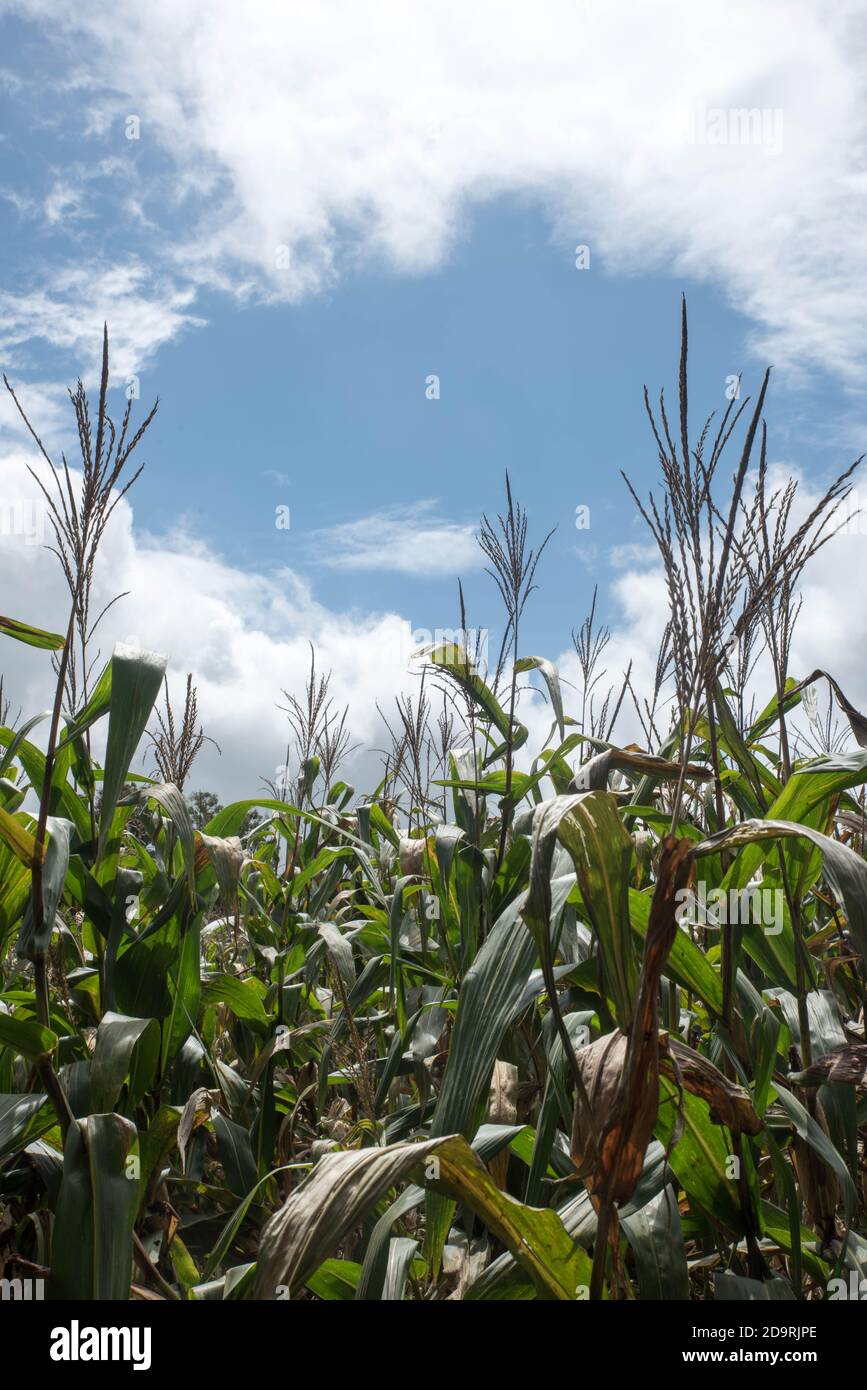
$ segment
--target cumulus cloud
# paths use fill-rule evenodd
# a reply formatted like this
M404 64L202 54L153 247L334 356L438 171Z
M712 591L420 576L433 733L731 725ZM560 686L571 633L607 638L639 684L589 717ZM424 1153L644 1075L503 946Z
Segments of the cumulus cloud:
M124 499L117 508L103 543L92 606L95 613L119 591L130 592L108 612L97 639L105 658L119 640L167 655L170 686L178 697L187 671L192 671L198 687L199 711L207 733L222 747L222 757L208 744L197 762L193 783L213 789L225 797L257 794L261 778L271 778L285 758L288 726L278 707L284 687L300 693L310 662L309 642L315 643L318 669L333 670L332 693L338 706L349 703L352 735L363 746L350 771L365 788L380 780L373 750L384 745L377 708L410 684L409 659L414 645L410 622L395 611L376 614L332 611L320 604L303 578L287 568L265 575L245 572L228 564L200 540L181 531L158 538L135 530L131 505ZM53 631L64 628L69 601L56 563L40 546L36 490L25 466L32 456L13 450L0 463L0 591L16 605L12 615ZM5 639L0 657L6 695L25 716L50 703L51 681L49 655Z
M465 230L474 206L502 194L542 203L564 255L587 243L592 265L627 274L661 268L713 283L754 323L752 347L788 371L819 365L855 388L863 367L867 307L865 43L860 3L813 0L733 0L725 7L556 0L534 11L522 3L444 1L435 7L342 0L250 11L224 0L158 0L123 10L105 0L0 0L0 8L31 17L69 70L51 89L32 75L9 83L17 99L63 98L65 126L77 125L100 173L118 175L112 226L87 216L76 220L77 259L45 255L43 277L0 290L0 350L15 372L39 372L34 340L65 352L92 378L102 321L112 325L117 378L135 375L168 341L201 322L195 307L204 287L292 303L375 260L407 275L439 268ZM330 611L296 570L257 574L233 568L198 535L141 535L125 502L106 540L98 599L131 590L105 621L103 648L128 635L168 655L175 688L192 669L207 730L224 749L202 753L200 780L225 795L245 793L283 758L287 725L275 706L281 687L299 688L314 639L323 669L334 668L334 697L350 703L353 736L368 746L381 740L375 706L406 686L411 624L400 614ZM329 529L318 554L338 569L451 572L477 561L471 527L423 503ZM839 596L865 585L863 537L849 535L823 550L808 576L794 656L798 670L828 666L856 702L867 703L859 661L867 616ZM49 628L63 622L60 579L26 529L31 487L16 441L0 468L6 512L0 543L0 584L20 602L20 616ZM630 659L637 689L651 685L665 609L663 585L643 547L624 547L615 558L617 616L605 661L615 686ZM81 157L63 178L54 164L33 165L33 185L4 191L26 220L41 215L56 236L83 202ZM46 656L7 641L1 659L9 693L26 712L46 703ZM49 440L60 431L63 394L42 372L24 395ZM547 733L549 713L538 698L521 709L535 733ZM579 684L573 653L560 654L564 679ZM123 139L129 114L141 119L140 140ZM135 253L117 243L125 225L136 229ZM3 399L0 423L22 428ZM371 761L359 765L358 782L372 782ZM96 248L103 230L112 254Z
M855 384L862 363L867 297L865 133L863 9L855 0L770 0L760 7L743 0L720 6L557 0L531 11L524 3L446 0L432 7L336 0L250 12L228 0L159 0L128 10L101 0L83 7L68 0L24 0L13 7L46 24L45 37L61 45L86 37L87 69L80 100L100 114L95 129L117 133L130 111L141 118L141 140L171 161L172 177L155 182L149 199L143 172L141 204L154 217L161 202L201 209L195 227L173 228L163 249L178 277L291 300L327 284L363 257L377 256L408 273L438 266L462 231L467 208L502 192L545 203L566 255L571 242L588 243L597 262L620 271L663 267L720 285L733 304L755 320L754 346L779 367L826 366Z
M345 772L360 790L374 786L381 774L377 752L387 741L376 705L388 710L395 695L415 688L411 658L416 639L409 620L396 611L370 614L328 609L299 573L282 567L267 575L240 570L184 529L159 537L136 530L129 499L118 506L106 536L97 572L94 611L122 589L130 594L108 611L98 642L106 657L118 640L166 654L172 691L179 698L187 670L194 674L205 731L221 745L222 756L207 744L197 764L191 785L212 788L225 800L255 794L285 760L287 729L281 690L301 691L314 642L320 671L333 670L332 693L338 706L349 704L352 739L359 744ZM793 650L792 672L801 676L816 666L831 670L856 705L867 708L867 692L860 654L867 644L867 614L842 596L867 589L866 523L857 517L814 560L804 587L805 602ZM54 631L64 626L68 601L58 568L41 548L36 492L26 466L32 456L15 449L0 461L0 592L16 596L13 615ZM614 584L615 618L603 658L599 697L612 684L616 695L628 663L639 695L652 690L659 642L666 618L665 581L648 554L635 553ZM0 652L5 694L27 716L50 703L51 681L48 654L6 640ZM551 726L552 715L540 689L523 695L519 715L531 730L525 761L536 754ZM573 649L557 654L567 712L578 713L581 679ZM643 741L640 725L627 698L618 725L619 739ZM819 498L816 490L802 479L794 519L804 517ZM767 671L758 671L755 686L762 705L768 697ZM150 772L145 749L138 764Z

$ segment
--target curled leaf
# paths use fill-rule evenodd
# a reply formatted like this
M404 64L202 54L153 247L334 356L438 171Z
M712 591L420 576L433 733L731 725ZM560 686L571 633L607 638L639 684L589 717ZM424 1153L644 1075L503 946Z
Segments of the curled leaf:
M606 1203L623 1204L632 1196L643 1166L645 1153L657 1120L659 1089L659 1043L656 1022L656 1002L659 979L678 928L676 916L680 890L685 886L691 871L690 841L668 836L663 841L656 886L650 912L635 1013L628 1034L620 1030L579 1050L576 1055L589 1100L589 1112L578 1097L573 1118L572 1158L593 1195ZM593 1162L592 1135L599 1135Z
M660 1066L662 1074L679 1083L692 1094L699 1096L708 1103L711 1121L727 1126L733 1134L745 1133L755 1135L762 1130L762 1121L756 1112L749 1094L743 1087L729 1080L707 1059L677 1039L665 1038L661 1045Z

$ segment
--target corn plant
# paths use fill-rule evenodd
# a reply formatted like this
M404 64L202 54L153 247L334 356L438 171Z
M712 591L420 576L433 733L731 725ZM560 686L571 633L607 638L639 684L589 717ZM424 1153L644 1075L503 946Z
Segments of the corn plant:
M50 1298L200 1300L826 1299L866 1266L867 890L862 789L867 783L867 723L828 674L788 672L797 601L791 582L830 533L852 469L841 477L806 524L794 527L790 493L768 494L762 415L767 385L690 444L685 310L676 427L670 428L663 397L652 418L661 490L638 503L660 549L671 603L651 701L625 677L614 705L591 703L605 642L592 612L574 638L584 681L574 712L555 664L521 649L541 552L510 486L502 518L482 524L481 543L506 606L506 642L492 673L461 643L441 642L421 652L425 685L399 701L382 783L364 796L337 776L350 734L312 657L304 695L284 692L291 736L285 776L198 824L184 790L203 739L191 681L180 719L174 717L161 656L121 646L90 675L87 599L96 550L58 548L73 600L64 636L0 617L0 635L56 654L56 694L46 753L31 736L39 718L0 727L0 1159L4 1277L44 1277ZM95 513L68 492L96 547L119 492L127 426L111 427L102 388L95 445L81 426ZM855 740L818 751L790 724L804 712L816 731L816 685L825 681ZM772 647L768 699L750 712L734 646L765 637ZM553 715L545 745L531 748L520 710L532 674ZM644 728L646 748L614 741L615 722L628 691ZM733 480L724 488L719 460L744 423ZM151 778L130 771L148 748L158 764Z

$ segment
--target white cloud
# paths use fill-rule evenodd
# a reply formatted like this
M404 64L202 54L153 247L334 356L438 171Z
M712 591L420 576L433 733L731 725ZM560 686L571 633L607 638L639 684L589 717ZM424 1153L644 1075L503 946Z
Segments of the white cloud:
M111 336L113 379L121 382L145 369L159 348L189 326L200 326L203 321L189 312L195 294L191 288L181 289L155 274L134 258L109 266L82 261L55 269L42 284L23 290L0 290L0 353L8 364L27 360L25 349L35 338L71 353L85 381L97 375L104 322L108 322Z
M91 187L100 181L135 177L127 163L115 156L89 164L79 161L68 165L54 177L43 204L43 213L50 225L62 224L67 231L77 220L94 218L95 213L89 205L93 192Z
M504 193L543 203L564 259L579 242L591 246L591 272L668 269L714 283L756 324L753 347L783 368L825 366L857 386L864 358L867 275L863 5L815 0L733 0L724 6L553 1L534 10L515 0L411 6L400 0L334 0L255 11L224 0L159 0L125 9L101 0L82 6L67 0L0 0L0 6L44 21L44 37L67 47L78 85L67 81L62 121L68 135L70 93L80 90L83 140L112 142L112 159L129 161L144 148L161 159L137 161L116 203L152 241L153 257L84 255L71 266L52 259L43 282L0 292L0 352L16 372L30 366L33 338L69 352L92 378L103 320L110 321L117 378L138 373L167 342L192 325L199 286L293 301L376 258L405 274L438 267L462 234L472 206ZM284 756L285 720L274 708L281 687L301 684L312 637L324 668L333 667L336 698L350 701L354 738L380 742L376 705L404 686L411 624L399 615L328 611L292 570L263 575L237 570L191 536L141 537L124 503L106 542L103 598L128 587L132 595L110 612L102 645L135 633L143 644L169 652L176 690L188 668L196 675L202 719L225 752L202 754L201 780L226 795L248 792ZM318 539L319 559L341 569L444 574L479 563L472 529L421 504L333 527ZM867 613L839 595L861 591L867 578L862 539L845 536L823 551L810 573L793 659L798 670L827 666L856 703L867 704L861 661ZM639 548L626 548L614 592L621 610L605 660L615 685L630 658L639 690L651 684L665 607L661 583ZM0 534L0 582L21 601L21 616L48 628L62 623L63 593L53 568L23 534ZM14 702L28 712L46 702L46 656L6 641L0 656ZM21 393L49 440L61 427L62 392L44 380ZM752 108L771 112L768 143L710 143L720 112L727 137L741 128L735 112ZM58 215L73 187L5 192L28 217L37 208ZM25 503L32 491L17 453L1 464L4 501ZM141 144L123 140L124 115L141 116ZM546 733L549 716L536 701L521 713ZM574 655L561 655L564 677L576 683ZM0 398L2 422L21 428Z
M619 570L650 565L658 559L658 552L655 544L651 541L640 543L625 543L610 547L608 554L608 560L613 569Z
M82 215L83 207L81 190L59 179L53 185L45 201L44 210L46 218L50 224L56 224L62 220L69 222Z
M405 506L394 506L358 519L313 532L310 539L311 554L316 562L327 567L347 570L388 571L410 575L444 576L479 568L483 560L476 541L476 525L448 521L436 515L434 502L428 500Z
M803 602L794 632L789 673L800 680L816 668L828 670L857 708L867 710L867 677L862 656L867 644L867 609L850 598L867 590L867 490L856 474L852 495L839 511L830 529L841 528L808 563L800 588ZM613 684L616 696L626 666L632 661L632 683L640 698L652 692L658 651L668 613L664 576L653 546L621 546L611 557L624 566L614 580L612 593L617 613L601 665L607 669L599 691ZM793 477L799 484L789 523L790 533L810 516L820 501L824 489L790 464L770 466L767 487L769 497ZM748 687L748 695L754 695L757 709L763 708L773 695L773 675L767 657L761 657ZM617 733L620 740L644 739L627 695ZM558 658L564 678L580 689L580 678L574 653L570 649ZM666 712L657 722L661 732L669 726Z
M15 372L11 371L10 384L15 391L21 406L50 452L54 447L61 447L70 441L70 405L66 387L53 382L31 381L23 386L15 380ZM30 434L8 391L3 387L0 391L0 429L14 438L30 440Z
M338 706L349 703L352 737L363 745L350 770L364 788L379 781L378 758L369 751L384 745L376 701L386 708L395 693L411 686L408 658L414 646L411 623L396 612L376 613L333 612L317 602L305 580L286 568L268 575L244 572L226 563L198 539L180 532L158 538L135 531L131 505L125 500L117 507L100 555L93 604L94 613L118 591L131 592L110 610L99 632L99 646L106 657L118 639L168 655L170 687L179 697L187 670L194 673L203 725L222 748L222 758L207 744L197 764L192 784L212 788L225 797L257 794L263 777L273 778L276 767L285 760L288 723L276 706L283 687L300 693L309 667L309 641L314 642L320 670L333 669L332 693ZM0 590L12 615L53 631L65 629L68 600L56 562L35 543L32 519L40 496L25 467L33 455L15 451L0 460ZM6 695L26 715L50 704L51 678L49 655L4 638L0 652Z
M467 207L500 193L517 193L547 204L565 257L577 242L591 245L591 265L631 271L660 266L716 283L756 323L755 348L782 368L823 364L856 385L867 317L867 244L863 236L867 182L862 162L866 124L863 6L853 0L831 6L820 0L739 0L717 7L666 0L650 5L555 0L532 11L516 0L445 0L430 8L393 1L324 0L316 5L248 9L226 0L159 0L128 10L103 0L82 7L71 0L28 0L14 7L47 22L46 35L87 53L85 95L102 111L113 101L118 144L125 110L141 116L141 141L154 143L175 163L174 179L157 184L148 207L206 194L195 234L173 235L176 273L248 295L257 291L290 300L330 282L360 256L377 255L406 272L437 266L461 232ZM279 247L289 247L289 264L278 268Z
M338 705L349 704L352 739L361 745L345 772L360 790L372 788L381 776L377 750L385 745L377 704L387 710L395 694L415 688L409 656L416 644L410 621L398 612L371 613L331 610L319 602L303 578L287 568L264 574L237 569L184 529L158 538L136 531L128 500L119 505L105 539L97 573L94 610L122 589L131 593L110 610L98 639L106 656L119 639L167 654L172 692L180 697L187 670L194 672L204 730L220 744L222 756L206 744L190 784L215 790L224 800L256 794L285 758L287 724L277 706L284 688L300 694L309 664L309 641L315 644L318 668L333 671L332 693ZM841 596L867 590L867 552L856 526L822 550L810 569L792 660L792 673L803 675L816 666L831 670L855 705L867 709L867 687L860 655L867 645L867 611ZM15 450L0 460L0 589L13 616L54 631L64 627L68 600L56 565L37 544L31 521L38 495L25 466L33 454ZM666 610L663 578L655 566L635 563L617 578L614 589L617 617L601 664L607 669L599 694L611 684L616 694L629 661L638 694L650 692ZM51 681L49 655L5 639L0 646L0 664L7 696L26 716L50 704ZM538 694L522 699L519 715L531 730L524 761L536 754L553 721L549 707ZM580 681L574 650L557 655L567 712L578 713ZM620 739L644 741L628 699L617 729ZM798 517L818 500L815 490L801 483ZM757 690L763 704L768 696L767 682ZM150 770L146 755L139 764Z

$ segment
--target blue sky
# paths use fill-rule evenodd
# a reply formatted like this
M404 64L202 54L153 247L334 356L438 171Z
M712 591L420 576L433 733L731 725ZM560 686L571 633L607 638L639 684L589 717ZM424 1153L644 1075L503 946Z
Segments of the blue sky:
M347 699L381 698L383 689L355 678L366 657L351 647L391 614L415 629L457 625L456 579L464 574L471 621L499 637L499 612L471 540L481 512L499 508L506 468L538 538L555 526L526 626L526 650L562 655L598 581L602 614L623 639L659 627L649 559L623 550L647 542L619 475L622 467L644 491L657 471L641 391L675 384L681 290L690 301L692 426L725 405L726 378L741 370L749 392L767 361L776 364L768 412L772 458L814 488L853 459L862 429L863 251L855 244L865 193L855 112L862 84L850 37L861 6L844 6L830 30L822 5L800 4L801 38L782 33L776 5L751 29L749 6L735 5L726 20L666 4L624 57L618 28L628 11L561 4L538 22L536 64L525 63L523 8L480 6L462 32L457 9L409 20L391 5L355 8L329 2L316 17L241 27L232 7L158 4L145 14L0 1L0 90L0 358L53 444L65 440L61 384L93 374L103 316L115 343L116 399L135 373L143 404L162 398L115 566L144 580L110 636L142 631L152 644L189 601L191 645L169 651L174 672L198 661L205 706L219 710L222 678L239 673L238 632L270 644L267 672L295 664L304 641L329 628L325 659L346 668ZM675 133L710 102L784 112L786 141L782 148L711 148ZM4 456L20 470L23 442L4 406ZM26 555L30 592L50 610L58 598ZM37 696L40 677L27 667L13 673L26 700ZM203 613L221 636L197 652ZM574 529L577 505L590 507L590 530ZM590 246L590 269L575 269L576 245ZM291 508L289 531L273 524L279 504ZM498 64L483 55L494 21ZM440 378L440 399L425 397L430 374ZM127 139L130 113L140 122L139 139ZM51 610L25 616L57 625Z
M750 322L725 305L719 290L670 275L615 277L591 248L589 270L575 267L577 237L555 239L542 211L505 198L472 213L445 265L406 278L382 266L362 266L337 285L294 305L240 305L213 290L196 299L196 314L206 322L165 345L139 376L142 407L159 395L161 409L147 449L148 466L134 496L136 522L157 533L179 518L242 569L301 568L319 598L331 607L391 608L399 598L415 627L456 626L456 573L407 573L381 554L382 568L333 568L342 545L324 533L394 509L397 518L426 502L414 527L430 516L473 527L482 513L500 508L506 469L539 537L556 527L541 573L543 589L526 625L539 650L554 650L580 620L597 581L609 616L610 550L645 538L619 470L649 487L657 464L642 401L643 386L673 390L679 347L679 293L687 292L692 329L691 386L698 408L724 410L727 375L743 370L745 394L760 375L748 348ZM824 379L815 389L793 393L781 380L768 414L777 447L807 469L822 470L840 458L839 446L824 446L817 429L835 406L834 383ZM468 562L462 572L470 608L480 625L497 628L498 610L492 584ZM73 377L79 366L72 355L35 342L28 353L30 371ZM34 253L22 218L7 203L2 220L4 241L24 268ZM90 238L111 240L114 231L108 201ZM785 418L795 409L805 428L804 440L793 440ZM290 530L275 527L275 506L290 507ZM590 529L575 529L577 505L590 506ZM439 399L428 399L428 375L440 377ZM127 248L145 254L150 235Z
M456 574L395 573L383 552L381 569L337 570L317 561L340 555L339 541L318 533L429 500L430 514L469 526L501 505L505 470L530 511L536 535L558 527L545 559L543 601L534 606L529 628L544 649L563 641L597 575L604 579L610 545L641 538L618 469L645 479L655 465L641 399L643 375L671 375L678 348L679 286L669 277L617 282L599 269L577 272L569 245L555 246L539 212L499 204L478 215L445 267L408 279L370 269L301 305L236 309L216 299L200 306L209 326L164 349L141 389L160 393L162 405L154 460L136 496L136 516L149 529L161 526L166 483L178 509L240 567L289 564L305 570L323 603L382 609L400 601L419 627L455 622ZM708 402L722 399L724 367L745 360L744 325L708 290L695 291L695 382ZM486 624L494 623L490 584L466 566L467 599ZM276 530L273 508L280 502L291 506L291 531ZM589 532L574 528L576 505L591 507ZM427 399L428 375L440 376L440 399Z
M208 324L164 349L142 380L142 396L161 395L160 419L151 464L135 498L137 520L150 529L161 527L166 486L176 507L234 563L246 568L290 564L304 570L324 604L384 609L399 601L417 628L456 624L456 574L394 572L384 552L381 569L335 569L320 561L341 554L340 540L321 533L429 500L431 515L469 526L502 504L504 471L529 510L537 537L556 527L541 573L542 591L527 623L536 647L557 651L581 616L597 580L609 611L610 548L645 539L619 470L649 487L657 466L642 400L643 385L673 389L679 346L679 294L686 289L692 325L692 391L700 408L723 410L726 375L744 369L746 390L761 377L747 347L750 324L723 304L719 292L670 275L620 279L606 274L602 260L579 273L569 242L555 243L540 211L500 202L474 215L445 266L410 278L364 268L335 288L298 305L236 308L215 296L196 304ZM841 448L822 441L820 427L834 411L837 394L827 379L814 390L777 390L768 414L778 452L817 474L842 458ZM498 609L491 584L467 565L463 573L470 608L480 625L496 627ZM291 506L291 531L276 530L273 508L280 502ZM590 530L575 529L575 507L590 506ZM426 380L432 372L440 377L440 399L427 399ZM795 410L803 425L802 439L786 428L786 416Z

